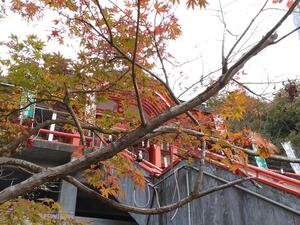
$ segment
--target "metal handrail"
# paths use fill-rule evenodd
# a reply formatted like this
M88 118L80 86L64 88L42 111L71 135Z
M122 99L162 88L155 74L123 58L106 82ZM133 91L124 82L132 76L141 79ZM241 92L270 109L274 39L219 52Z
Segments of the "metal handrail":
M238 164L248 173L254 173L256 180L268 185L272 186L284 191L291 193L295 195L300 196L300 181L275 172L267 169L263 169L252 165L244 165L238 162L233 162ZM164 174L172 168L181 160L179 159L173 162L173 163L163 170L150 162L145 160L139 163L140 166L154 175L158 177ZM215 159L221 160L225 158L224 156L214 153L206 151L206 161L207 161L228 170L231 168L229 166ZM39 133L53 134L63 138L80 138L79 134L68 133L56 131L52 131L45 129L41 129ZM126 151L122 154L129 158L133 161L134 159L133 153L128 152L130 151ZM87 136L86 135L86 140L90 141L94 138ZM198 158L201 156L197 156L193 156Z
M80 135L79 134L69 133L57 131L53 131L45 129L41 129L40 128L39 133L48 134L53 134L60 137L65 138L63 137L68 138L80 138ZM94 139L93 138L89 136L85 136L85 139L90 140Z

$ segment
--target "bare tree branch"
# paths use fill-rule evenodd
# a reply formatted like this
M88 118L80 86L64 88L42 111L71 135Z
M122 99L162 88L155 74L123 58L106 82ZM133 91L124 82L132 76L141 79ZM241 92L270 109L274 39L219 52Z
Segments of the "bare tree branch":
M78 18L74 18L77 20L87 25L91 28L102 38L107 42L120 54L127 60L130 62L132 62L132 61L131 57L127 55L124 51L113 42L112 42L108 39L97 29L96 29L94 25L85 20L80 19ZM161 83L166 89L172 99L177 105L181 103L180 102L169 86L158 76L150 70L145 67L141 64L135 61L135 65L153 77ZM189 112L186 112L186 113L191 120L196 124L199 125L199 123L195 117Z
M236 47L243 38L247 33L257 18L261 13L264 9L268 2L268 0L266 0L262 7L254 17L253 17L251 21L242 34L232 47L229 51L226 57L225 58L225 59L227 62L229 58L232 53Z
M204 191L193 194L191 194L181 200L178 201L174 203L156 208L149 208L151 209L135 207L121 204L117 202L110 199L104 197L97 192L89 188L83 184L79 181L72 177L68 176L66 180L81 190L91 195L96 198L101 200L104 203L114 207L115 208L122 211L148 215L153 214L160 214L174 210L181 207L190 202L194 200L205 196L212 193L228 188L254 178L252 177L243 178L232 181L225 184L220 185L216 186Z
M267 98L261 95L256 93L246 86L245 85L245 84L240 82L235 79L232 79L232 80L243 88L245 89L254 95L265 100L269 102L270 102L272 101Z
M140 93L139 95L138 85L136 79L136 70L135 72L136 59L138 44L139 29L140 19L140 0L137 0L137 19L136 26L135 39L134 48L131 61L132 67L132 69L131 74L134 88L136 97L137 99L137 104L139 112L141 123L142 126L145 126L146 123L144 115L142 103Z
M106 18L106 17L102 8L99 2L99 0L97 0L95 1L98 8L103 18L104 22L105 23L109 33L109 38L111 43L113 43L113 38L112 31L107 19Z
M210 72L204 76L198 81L186 88L183 92L178 95L178 99L179 98L187 92L192 88L196 86L198 84L204 81L202 80L206 78L209 76L222 70L222 68L220 68L215 70L211 72Z
M76 127L75 121L71 121L62 119L57 119L59 120L48 120L44 122L39 124L35 127L32 130L28 131L20 136L15 138L15 140L6 145L5 145L0 148L0 155L5 156L7 156L15 152L19 145L26 141L29 138L34 135L38 133L40 129L42 129L52 124L68 124L73 126ZM105 134L116 134L114 135L122 134L126 134L126 132L125 131L113 130L107 130L99 127L86 124L81 124L82 128L87 130L96 131Z
M72 117L75 123L77 128L80 135L81 143L84 146L86 146L86 142L83 130L77 116L74 111L72 107L71 105L70 107L70 96L69 91L67 86L65 84L65 92L64 103L67 108L67 109Z
M276 40L274 43L275 44L276 44L281 41L283 40L292 34L300 29L300 25L299 27L297 27L293 30L284 35Z
M12 141L8 144L1 147L0 150L0 155L3 156L8 156L15 152L15 151L18 147L18 146L24 142L34 134L38 133L39 130L50 125L55 121L52 120L48 120L44 122L36 126L36 127L24 134L19 137L17 137Z
M170 86L169 83L167 72L165 67L163 59L159 50L158 44L156 40L156 30L154 30L153 39L154 44L156 51L158 57L161 65L164 76L166 81L166 85L169 86ZM150 31L149 32L150 34Z
M168 133L178 133L178 128L170 126L163 126L156 129L151 133L145 136L142 140L144 140L152 138L156 136ZM221 140L218 138L209 136L202 132L197 131L192 129L185 128L181 128L180 131L192 136L199 138L204 137L204 136L214 143L218 142ZM242 151L248 154L249 155L255 156L259 156L259 154L250 149L243 148L232 144L230 142L222 140L223 146L224 147L228 147ZM296 163L300 163L300 159L298 158L291 158L278 155L274 155L272 154L267 158L279 161L289 162Z
M91 93L104 92L110 89L116 85L127 73L128 75L129 69L128 69L120 75L114 82L110 83L107 85L99 89L83 90L69 90L70 94L75 93L87 94Z
M225 183L226 184L219 185L201 192L197 191L192 193L185 198L177 202L164 206L153 209L136 207L122 204L110 199L103 196L96 191L90 188L81 182L77 179L71 176L66 176L62 178L72 184L81 190L94 197L98 199L104 203L124 212L130 212L147 215L160 214L174 210L194 200L205 196L214 192L222 190L236 185L246 181L254 179L254 177L246 177ZM24 160L4 157L0 157L0 165L11 166L15 166L30 172L35 173L41 172L47 169L32 163Z
M20 107L17 109L11 110L8 114L4 114L0 113L0 117L7 117L13 114L14 113L24 110L33 105L38 103L47 102L56 102L63 103L59 100L51 99L38 99L34 101L30 101L29 103L22 107Z
M119 152L129 147L133 143L141 139L146 135L151 132L162 124L171 119L194 108L219 92L233 77L244 65L251 58L268 46L273 44L276 35L273 34L283 22L292 12L299 2L299 0L296 0L288 11L270 31L252 48L231 66L226 73L221 75L218 80L201 93L191 100L172 107L151 120L143 127L139 127L113 142L99 151L92 152L73 161L60 166L55 167L33 175L28 179L16 185L6 188L0 192L0 204L23 194L44 183L59 177L63 177L67 175L87 167L93 163L109 159ZM191 201L189 197L180 204ZM172 204L168 209L172 210L174 206Z
M42 171L46 168L44 168L36 164L29 162L25 160L13 158L7 157L0 157L0 165L3 166L10 166L19 167L20 169L24 169L32 173L37 173Z
M204 140L202 140L201 158L200 161L200 169L198 173L197 174L196 179L194 184L194 188L192 194L196 194L200 192L200 186L202 182L203 178L203 174L205 167L205 159L206 145L206 141Z

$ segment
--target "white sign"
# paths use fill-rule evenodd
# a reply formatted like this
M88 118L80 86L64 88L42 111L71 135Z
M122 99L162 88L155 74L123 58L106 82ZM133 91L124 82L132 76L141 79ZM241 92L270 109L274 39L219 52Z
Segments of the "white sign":
M284 149L286 153L289 158L297 158L295 154L295 153L294 149L293 149L290 141L282 143L281 144ZM298 163L290 163L291 166L296 174L300 174L300 164Z

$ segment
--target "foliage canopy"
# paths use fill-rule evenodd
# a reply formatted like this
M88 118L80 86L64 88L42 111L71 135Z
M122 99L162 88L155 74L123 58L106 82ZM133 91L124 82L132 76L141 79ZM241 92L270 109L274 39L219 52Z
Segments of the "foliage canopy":
M105 1L39 0L24 1L14 0L9 3L3 2L2 12L9 11L19 14L28 21L39 20L49 12L57 13L48 38L57 41L64 46L69 39L78 41L80 45L76 57L68 58L58 53L50 53L45 50L45 43L36 35L30 35L24 40L12 34L9 41L0 44L9 49L8 55L1 58L1 72L0 81L6 84L0 88L0 165L19 167L31 173L30 178L21 183L6 188L0 192L1 215L11 222L28 220L34 223L50 224L53 218L43 217L38 213L32 216L20 213L28 204L34 209L41 210L42 214L61 212L59 206L49 200L40 203L18 198L49 181L60 178L72 183L79 188L88 188L70 175L83 169L85 178L98 192L98 197L107 203L127 211L142 213L160 213L172 210L201 196L199 189L203 173L201 168L192 193L183 201L157 209L141 209L112 203L107 197L111 195L122 195L122 190L117 186L123 176L130 177L142 190L145 184L142 173L135 168L132 162L124 158L121 152L145 140L174 144L186 154L189 147L194 146L198 151L204 142L211 141L212 136L219 140L211 145L211 150L217 152L224 151L232 171L236 171L238 167L232 163L232 159L237 160L243 164L247 164L247 155L235 145L243 146L248 135L247 132L234 134L230 132L220 133L213 125L212 118L199 113L196 107L213 97L226 86L250 59L271 45L276 44L276 30L291 13L300 1L295 1L277 24L267 32L258 42L237 59L232 60L233 54L244 34L239 39L223 59L220 76L206 87L194 98L185 102L179 101L169 85L169 78L164 63L172 59L172 55L166 50L169 41L178 39L182 31L174 11L180 1L170 0ZM11 157L22 150L29 137L37 135L40 129L52 124L60 124L65 131L80 133L80 144L74 156L79 158L65 164L51 168L44 168L29 162ZM228 99L224 100L221 111L224 117L233 120L240 120L246 111L246 105L253 100L246 98L241 91L229 93ZM45 107L63 112L63 118L41 122L28 119L20 122L20 115L34 104L41 104ZM95 109L89 106L107 103L113 97L118 98L118 107L102 112L101 116L95 117ZM91 153L86 138L89 133L96 135L103 145ZM186 4L189 9L205 8L208 3L204 0L186 0ZM156 111L146 113L146 103L157 105ZM262 142L263 155L270 155L266 143ZM158 67L162 68L162 76L157 75L155 71ZM64 215L60 223L71 222ZM299 129L299 120L294 129ZM15 214L6 214L12 210ZM248 27L243 33L249 32Z

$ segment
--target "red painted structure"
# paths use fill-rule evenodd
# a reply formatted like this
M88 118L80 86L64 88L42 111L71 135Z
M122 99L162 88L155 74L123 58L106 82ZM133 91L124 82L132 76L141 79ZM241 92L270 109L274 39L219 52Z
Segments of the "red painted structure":
M300 180L294 179L294 178L300 178L300 175L290 173L280 174L279 172L266 169L262 169L252 165L243 165L239 164L240 168L239 167L240 174L247 176L253 176L258 181L279 189L283 191L291 193L297 196L300 196ZM167 148L169 152L168 156L169 158L169 165L163 165L162 150L162 145L151 144L148 146L142 146L141 149L148 154L148 159L140 161L139 165L153 175L158 177L168 171L181 160L175 154L177 150L176 146L168 145ZM155 93L160 100L157 104L147 100L143 101L143 108L148 117L151 118L159 114L171 106L170 100L159 93ZM71 133L56 131L52 131L45 129L41 129L38 134L52 134L57 138L52 141L70 144L76 146L80 146L80 135L77 133ZM224 156L207 151L206 154L206 161L227 170L231 170L229 166L221 162ZM119 101L121 100L115 96L109 96L109 100L118 106L110 110L122 111ZM210 119L213 123L213 118L211 114L206 114L199 111L193 111L193 113L196 117L201 118ZM123 151L123 155L133 161L136 161L136 155L128 150ZM89 136L85 136L88 148L94 148L93 144L95 141L93 137ZM105 110L99 106L97 107L96 116L101 116ZM192 155L195 157L200 157L200 149L197 155ZM77 158L81 154L76 154ZM105 106L109 108L109 104ZM292 176L293 178L287 176Z
M271 186L275 187L279 189L293 194L300 197L300 180L294 179L285 175L291 175L290 173L286 174L279 174L279 171L274 171L266 169L259 168L255 166L251 165L240 165L241 171L243 171L243 174L247 176L253 176L258 181ZM160 146L150 146L150 161L144 160L138 164L153 175L158 177L162 175L171 169L175 165L181 160L178 158L174 161L167 167L163 169L161 166ZM71 145L79 146L79 141L80 137L79 134L74 134L55 131L46 130L41 128L40 133L47 134L53 134L66 140L63 143L69 142ZM224 169L230 170L230 167L220 161L225 157L218 154L207 151L206 154L206 161L210 163L214 164ZM134 162L136 159L136 155L126 149L122 154ZM92 141L92 137L85 137L88 143ZM291 174L296 178L300 178L300 174ZM200 150L199 153L200 156Z

